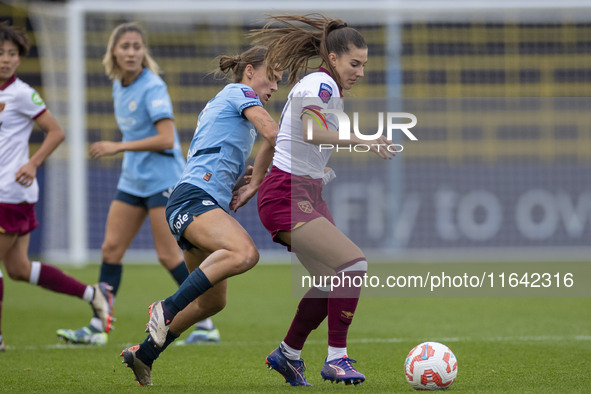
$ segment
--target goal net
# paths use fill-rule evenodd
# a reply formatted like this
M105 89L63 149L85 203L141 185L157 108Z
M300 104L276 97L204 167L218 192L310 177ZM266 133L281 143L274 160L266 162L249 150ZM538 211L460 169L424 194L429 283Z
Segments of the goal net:
M109 34L118 23L133 20L146 27L151 53L162 69L174 107L176 125L186 153L200 111L225 83L210 76L217 55L238 53L250 44L244 34L260 23L266 14L321 12L328 16L341 17L362 33L369 45L369 58L363 79L344 100L353 125L353 112L359 112L359 130L375 131L380 113L412 113L418 120L411 132L419 139L411 142L400 128L393 130L393 139L405 149L388 163L359 151L338 151L329 162L338 176L324 191L339 227L364 250L395 260L478 260L589 259L591 231L591 9L584 2L572 1L556 5L549 2L466 2L462 1L368 2L233 2L211 3L178 0L165 2L137 1L72 2L58 5L32 4L29 9L34 25L42 63L45 100L67 132L66 144L48 161L44 211L43 253L51 259L78 263L99 260L108 208L115 193L122 155L92 161L87 154L90 142L121 139L113 114L111 86L101 64ZM254 200L235 214L260 248L262 259L273 260L284 254L260 224ZM148 222L144 224L125 259L139 261L156 261ZM290 87L283 85L266 107L277 120Z

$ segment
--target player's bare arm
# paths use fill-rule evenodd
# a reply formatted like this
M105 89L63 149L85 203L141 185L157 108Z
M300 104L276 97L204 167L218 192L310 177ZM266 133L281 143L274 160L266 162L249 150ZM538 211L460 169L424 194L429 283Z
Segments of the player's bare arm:
M248 108L243 111L244 116L252 123L260 134L274 147L275 145L276 136L278 131L278 125L269 114L265 109L260 106L253 106Z
M159 120L155 123L158 134L152 137L134 141L119 142L109 141L100 141L91 145L90 154L92 158L99 158L103 156L112 155L124 151L160 151L173 148L174 142L174 124L172 119L167 118Z
M28 187L32 185L35 178L37 169L65 139L65 135L61 127L50 112L47 109L42 115L37 118L36 123L47 135L40 147L25 165L24 165L15 173L15 181L24 186Z

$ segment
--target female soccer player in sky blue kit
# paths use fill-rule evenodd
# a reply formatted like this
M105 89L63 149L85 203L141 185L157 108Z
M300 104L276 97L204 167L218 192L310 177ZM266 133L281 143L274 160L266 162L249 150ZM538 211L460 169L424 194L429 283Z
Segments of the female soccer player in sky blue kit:
M186 166L168 201L166 214L171 231L183 250L186 262L191 273L175 294L165 300L153 303L150 309L149 334L143 343L123 350L121 354L124 363L133 370L135 377L141 385L151 385L151 373L152 363L166 347L195 322L221 311L226 303L227 278L247 271L258 262L259 255L254 243L246 231L229 213L246 203L256 192L271 162L278 125L263 108L277 88L283 74L275 70L268 74L265 61L266 47L254 47L237 56L221 56L220 69L223 73L232 72L235 83L230 83L210 101L199 115L198 124L188 153ZM256 158L250 182L240 189L241 193L233 195L258 133L264 138Z
M310 58L320 58L322 68L305 76L291 90L281 118L272 168L259 189L258 200L259 215L263 224L272 235L274 241L284 245L295 252L299 260L312 275L333 275L343 278L343 285L332 288L311 288L302 298L287 334L279 347L266 357L266 365L278 372L293 386L310 386L304 375L305 365L300 355L308 335L328 318L328 353L320 372L323 379L348 384L360 384L366 377L353 367L347 351L347 334L357 306L361 288L346 285L367 272L367 261L361 249L338 229L322 196L322 186L332 178L326 167L332 150L320 150L318 144L339 145L338 122L334 114L325 115L324 110L343 110L342 90L349 90L363 76L368 50L365 40L358 32L339 19L329 19L320 15L310 16L285 15L271 18L271 22L262 29L255 31L256 40L269 46L267 62L283 69L289 69L289 82L297 81L299 71L306 70ZM371 142L372 152L387 160L392 156L384 147L393 143L381 136ZM346 144L364 143L352 133ZM308 130L308 122L313 125L311 139ZM274 22L279 22L281 26L275 27Z
M3 262L10 278L14 280L23 281L57 292L78 297L90 302L98 321L101 326L109 324L111 309L111 295L107 284L101 283L94 286L89 286L67 275L56 267L36 261L30 262L28 255L30 234L38 225L34 208L35 204L38 200L39 188L36 177L38 168L62 142L65 136L63 131L37 92L26 83L17 77L16 71L29 49L28 38L24 32L6 23L0 23L0 262ZM36 152L30 158L29 153L29 141L35 122L47 135ZM4 284L0 270L0 321ZM6 350L0 329L0 352Z
M116 27L111 34L103 61L107 74L113 81L113 96L115 117L123 136L122 142L104 141L94 143L89 152L94 159L124 151L122 170L117 187L117 193L109 209L102 251L102 262L99 281L111 284L113 293L117 294L122 274L122 258L148 215L150 219L155 248L160 262L180 285L189 274L175 240L170 233L165 216L165 207L172 188L180 177L185 163L173 119L173 110L166 84L158 75L159 67L149 54L144 31L136 23L125 23ZM100 322L94 316L88 326L77 330L58 330L58 336L72 343L105 344L108 337ZM192 343L199 339L219 341L219 334L211 321L203 321L184 343Z

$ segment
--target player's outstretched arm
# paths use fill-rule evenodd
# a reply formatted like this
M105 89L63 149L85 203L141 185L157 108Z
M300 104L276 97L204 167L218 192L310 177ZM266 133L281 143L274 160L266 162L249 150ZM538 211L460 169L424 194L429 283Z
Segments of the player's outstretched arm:
M99 158L103 156L112 155L124 151L161 151L174 148L174 123L172 119L168 118L163 119L158 120L155 124L158 134L154 136L143 139L132 141L121 142L107 141L100 141L91 145L90 153L92 158Z

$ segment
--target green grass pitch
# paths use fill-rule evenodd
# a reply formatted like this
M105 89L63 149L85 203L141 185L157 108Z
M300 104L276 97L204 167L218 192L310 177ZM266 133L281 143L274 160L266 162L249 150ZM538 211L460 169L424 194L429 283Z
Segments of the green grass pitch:
M265 369L264 358L283 338L299 300L291 297L289 265L259 265L249 272L229 280L228 306L213 319L221 332L222 340L218 345L172 346L155 362L152 374L154 387L141 388L133 380L133 374L121 364L120 351L125 347L143 341L149 303L170 295L176 289L173 280L160 266L127 264L124 268L124 275L115 308L117 322L108 344L103 347L77 347L58 343L55 332L59 328L77 328L89 322L90 309L85 303L74 298L56 294L5 278L2 330L8 349L0 355L0 392L80 392L115 393L142 390L173 393L192 392L222 393L229 392L291 392L302 389L288 386L278 373ZM403 366L408 351L423 340L441 341L451 348L458 360L458 378L451 388L452 392L493 392L524 393L589 392L591 385L591 299L361 299L349 336L348 348L351 357L358 360L357 368L366 375L367 381L356 388L322 381L319 373L326 355L326 321L310 337L302 355L307 365L306 376L313 387L303 389L309 392L414 392L404 379ZM91 284L97 279L98 265L91 265L84 268L64 268L67 272Z

